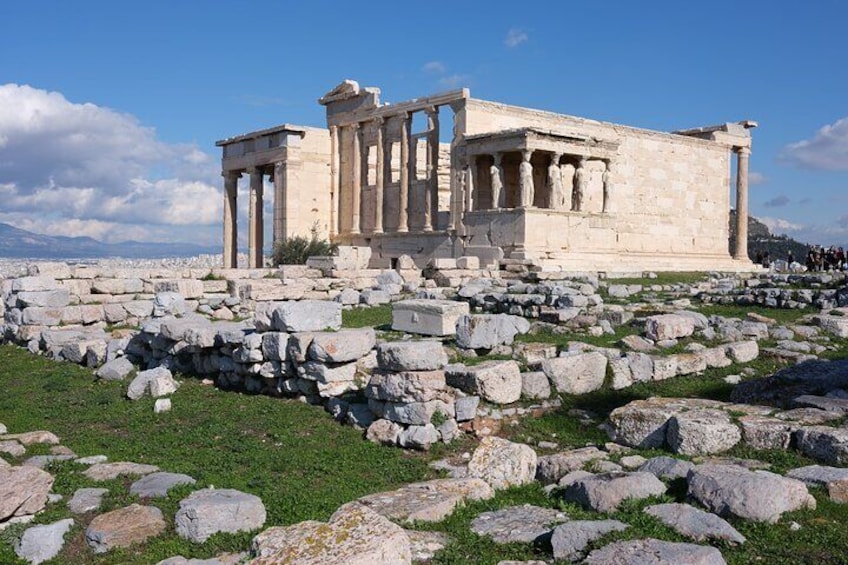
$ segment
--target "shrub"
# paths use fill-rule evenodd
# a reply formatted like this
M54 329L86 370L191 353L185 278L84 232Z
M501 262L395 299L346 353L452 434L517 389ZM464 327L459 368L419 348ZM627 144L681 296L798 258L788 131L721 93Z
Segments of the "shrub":
M286 265L294 265L305 264L307 259L311 256L328 256L333 254L337 248L337 244L331 244L328 240L319 239L313 231L311 238L300 236L291 237L275 243L273 255L273 266Z

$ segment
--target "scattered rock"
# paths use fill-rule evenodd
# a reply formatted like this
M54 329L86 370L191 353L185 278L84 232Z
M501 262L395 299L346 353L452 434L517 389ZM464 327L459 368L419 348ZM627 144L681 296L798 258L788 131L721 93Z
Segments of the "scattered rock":
M179 503L180 507L175 516L176 532L181 537L197 543L203 543L215 533L224 532L231 533L258 529L264 524L266 517L265 507L259 497L232 489L203 489L193 493Z
M693 463L686 461L665 456L659 456L650 459L639 467L639 471L650 473L661 479L671 480L675 479L686 478L690 470L696 466Z
M166 525L161 511L155 507L134 504L97 516L92 520L85 533L86 542L92 547L95 553L103 553L117 547L128 547L134 543L142 542L165 531Z
M413 563L420 562L428 562L449 543L450 539L446 534L434 531L427 531L405 530L410 542Z
M130 487L130 494L143 498L166 497L170 489L180 485L191 485L196 483L195 479L187 475L174 473L162 472L157 472L148 475L134 482Z
M148 392L155 398L168 395L176 391L177 386L169 369L162 367L139 372L135 378L131 381L127 391L127 397L132 400L136 400L140 398Z
M487 361L478 365L468 367L461 365L451 365L446 368L445 376L447 384L457 388L469 394L478 395L484 399L496 404L509 404L520 399L522 388L522 376L517 362L510 360L508 361Z
M627 529L628 525L616 520L603 520L597 521L580 520L576 521L570 521L554 528L551 540L555 560L561 560L576 561L583 557L585 550L590 543L610 533Z
M447 355L441 342L425 340L423 341L397 342L388 342L377 345L377 359L380 368L387 371L428 371L440 369L446 365L448 361Z
M478 535L490 537L494 542L503 544L516 542L525 543L543 542L547 540L554 525L568 519L567 515L554 509L546 508L526 504L521 506L514 506L480 514L471 523L471 530Z
M451 515L457 506L468 500L485 500L494 496L494 490L485 481L475 478L462 478L458 479L439 479L406 485L396 490L373 494L358 499L359 503L363 504L379 514L394 521L403 522L421 521L428 522L439 522Z
M47 502L54 479L51 474L35 467L23 466L10 466L8 467L0 467L0 522L15 517L34 514L43 509Z
M32 564L36 565L54 558L61 550L64 544L64 536L74 524L73 519L65 519L46 525L33 526L25 530L20 540L15 546L15 551L18 556Z
M607 358L600 352L586 352L542 361L542 370L556 387L558 393L583 394L599 389L603 385L606 375Z
M473 454L468 466L469 476L483 479L496 490L503 489L532 482L535 478L537 463L537 456L535 452L530 446L511 442L501 438L489 436L484 438Z
M590 553L584 563L590 565L726 565L726 562L717 548L692 544L667 542L649 538L647 539L615 542Z
M595 475L576 480L565 488L563 492L563 498L568 501L575 502L587 508L600 512L614 512L624 500L633 499L641 499L653 496L658 496L666 492L666 486L654 475L644 472L615 472Z
M704 541L708 539L724 540L732 543L741 544L747 539L723 519L715 515L685 504L670 503L650 506L644 509L644 512L656 518L682 535L698 541Z
M609 455L595 447L585 447L554 454L542 456L538 458L536 479L543 484L550 484L557 483L562 477L571 472L580 469L585 465L591 461L599 459L606 459Z
M674 452L692 456L719 453L729 450L741 440L741 433L738 427L731 421L729 416L725 411L704 409L702 410L693 410L677 414L669 420L667 430L667 441Z
M99 463L92 465L83 473L87 478L98 481L112 480L122 475L145 475L159 471L158 467L151 465L128 462L114 462L112 463Z
M75 514L80 514L97 510L100 508L104 496L110 491L105 488L81 488L76 490L73 496L68 503L70 511Z

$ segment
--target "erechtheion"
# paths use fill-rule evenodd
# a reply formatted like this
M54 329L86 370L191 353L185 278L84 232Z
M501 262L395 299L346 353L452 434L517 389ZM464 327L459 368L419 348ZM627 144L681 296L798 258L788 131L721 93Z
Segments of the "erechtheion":
M326 107L327 129L286 124L220 141L225 191L224 222L224 267L236 267L238 178L249 175L249 267L263 265L264 191L266 174L273 184L273 240L313 233L343 245L370 246L373 267L390 266L399 255L411 255L421 266L433 257L477 256L487 264L502 258L533 260L546 269L581 271L684 270L751 270L746 247L748 174L752 120L664 133L474 99L465 88L396 104L381 103L378 88L363 88L347 79L318 100ZM730 254L728 247L731 188L731 152L736 154L737 244Z

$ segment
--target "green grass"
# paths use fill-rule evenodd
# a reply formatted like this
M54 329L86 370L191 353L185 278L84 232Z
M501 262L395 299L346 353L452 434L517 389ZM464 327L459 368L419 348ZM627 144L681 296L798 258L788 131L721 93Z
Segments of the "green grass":
M716 315L728 318L735 318L744 319L747 313L755 313L772 319L781 324L802 323L798 321L805 316L819 312L814 308L796 309L789 309L771 308L763 306L746 306L728 305L708 304L693 306L693 308L707 316Z
M392 323L392 308L390 304L386 304L367 308L354 308L342 311L342 325L346 328L354 328L371 327L382 330L390 330Z
M112 462L124 460L157 465L166 471L190 474L199 481L197 487L235 488L261 497L269 515L265 526L290 524L308 519L326 520L340 505L366 494L434 476L426 465L426 456L374 445L364 440L360 431L338 424L320 408L294 401L220 391L188 378L173 396L173 412L154 415L152 398L132 402L124 398L125 383L95 381L91 372L71 364L51 362L11 346L0 346L0 420L13 432L43 429L53 431L80 456L107 454ZM183 487L166 500L153 503L164 511L169 530L138 548L95 556L83 543L84 528L75 528L56 563L151 563L179 553L187 557L209 557L221 551L243 551L249 546L250 534L218 535L199 546L176 537L172 523L179 499L194 489ZM111 492L104 511L130 503L127 487L132 481L121 479L104 483L92 483L80 474L84 467L65 462L52 468L57 480L53 490L67 497L36 518L40 524L69 516L65 501L81 486L106 486ZM14 554L9 546L0 542L0 563L15 563ZM84 525L94 516L84 516ZM44 452L42 447L27 454Z
M606 279L609 284L621 284L628 285L639 284L644 286L686 284L692 284L704 281L709 277L705 272L656 272L656 278L639 277L619 278L610 278Z

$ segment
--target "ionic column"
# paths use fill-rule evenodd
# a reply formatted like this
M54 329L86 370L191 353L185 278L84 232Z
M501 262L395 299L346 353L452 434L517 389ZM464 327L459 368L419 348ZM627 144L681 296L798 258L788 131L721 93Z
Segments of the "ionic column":
M376 133L376 179L375 202L375 216L373 233L379 234L383 232L384 171L385 167L384 146L384 118L378 117L375 121L377 126Z
M286 200L287 196L286 177L287 168L285 162L277 162L274 166L273 180L274 184L273 230L273 243L275 244L286 238L285 227L286 229Z
M535 192L532 167L530 161L533 152L530 150L522 150L522 161L519 167L519 179L520 207L524 208L533 206L534 202Z
M223 268L237 268L237 258L238 254L237 239L237 198L238 180L241 176L240 172L232 171L227 171L223 173L224 179L224 210L223 243Z
M401 121L400 163L399 210L399 218L397 231L403 233L408 232L408 215L410 158L410 138L409 134L410 128L410 118L409 114L403 114Z
M339 166L338 143L338 126L333 125L329 127L330 132L331 150L331 160L330 164L331 180L331 202L330 211L329 234L331 237L340 231L337 224L338 220L338 201L340 192L339 187L339 176L338 172Z
M427 171L427 183L425 191L424 214L424 222L423 231L432 231L434 224L438 222L438 169L439 147L439 132L438 107L430 107L425 110L428 121L428 127L427 142L428 148Z
M740 147L736 149L737 159L736 206L736 240L733 258L739 260L749 261L748 250L748 175L750 148L746 147Z
M361 191L362 159L360 139L360 128L358 123L354 123L350 126L352 133L352 149L351 153L352 165L352 199L351 222L351 228L350 233L354 235L360 234L361 200Z
M264 265L263 244L263 233L264 229L263 208L264 201L263 194L263 173L260 167L255 167L250 170L249 227L249 231L248 235L249 243L249 247L248 268L260 268Z

